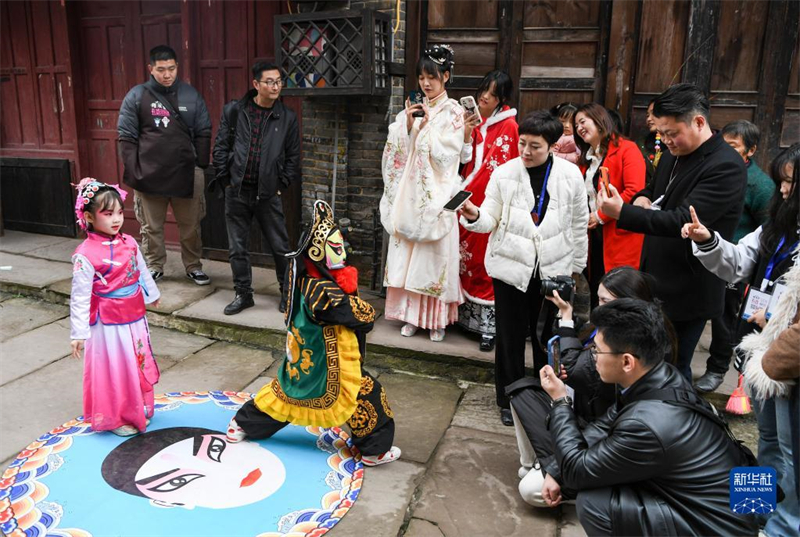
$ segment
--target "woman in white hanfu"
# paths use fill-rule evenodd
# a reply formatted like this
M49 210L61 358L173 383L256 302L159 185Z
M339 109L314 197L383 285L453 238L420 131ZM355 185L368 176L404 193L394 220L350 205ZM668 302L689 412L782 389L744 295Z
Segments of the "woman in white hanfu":
M406 101L406 107L390 126L382 161L384 192L380 205L382 224L390 236L384 281L387 290L385 318L405 321L400 334L410 337L420 328L429 329L431 341L443 341L446 326L458 320L458 306L464 301L459 278L459 233L456 214L442 208L459 189L458 169L464 134L463 109L455 100L448 98L445 87L451 76L453 65L453 51L448 45L436 45L424 52L417 65L419 86L425 97L421 105Z

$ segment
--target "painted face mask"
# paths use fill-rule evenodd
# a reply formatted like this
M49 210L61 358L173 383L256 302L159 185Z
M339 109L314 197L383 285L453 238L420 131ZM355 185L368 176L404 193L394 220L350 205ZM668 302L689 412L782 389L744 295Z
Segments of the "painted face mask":
M346 252L344 246L344 238L338 226L334 221L331 207L323 201L317 200L314 206L314 220L307 241L307 255L313 262L325 262L327 269L339 269L346 266Z
M346 264L346 259L347 255L344 246L344 241L342 233L339 229L334 229L328 236L325 245L325 262L328 269L338 269L343 268Z

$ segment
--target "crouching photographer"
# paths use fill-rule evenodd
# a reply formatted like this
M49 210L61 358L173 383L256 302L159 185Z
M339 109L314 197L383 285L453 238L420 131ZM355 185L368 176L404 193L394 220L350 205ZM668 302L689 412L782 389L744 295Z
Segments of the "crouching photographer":
M735 441L726 424L706 401L696 395L688 381L664 358L670 343L662 312L656 304L636 299L622 298L597 308L592 312L591 321L597 328L592 353L602 382L620 385L618 400L605 415L582 428L564 384L548 365L540 373L541 386L552 399L547 425L554 442L556 459L560 472L560 482L548 475L541 495L551 507L560 504L564 498L563 488L577 491L577 514L587 535L755 535L757 530L752 518L733 513L729 506L729 473L732 468L751 464L755 461L749 450Z
M574 392L574 412L583 426L602 416L615 401L615 386L602 381L595 367L592 351L596 329L590 322L579 328L573 318L573 307L568 299L573 293L572 287L558 289L554 279L542 281L543 291L548 284L546 298L558 308L560 318L557 333L558 343L550 346L550 366L560 372L560 377ZM547 475L551 475L556 481L560 481L560 473L554 453L553 441L544 421L551 408L551 399L542 388L539 378L526 377L508 386L506 391L510 398L517 440L520 452L519 491L525 502L537 507L548 507L542 496L542 489ZM650 302L655 301L650 276L630 267L618 267L603 275L597 290L600 304L609 303L619 298L636 298ZM671 345L666 358L672 363L675 345ZM674 341L673 330L666 319L670 341ZM571 278L562 278L565 286ZM560 351L556 358L555 351Z

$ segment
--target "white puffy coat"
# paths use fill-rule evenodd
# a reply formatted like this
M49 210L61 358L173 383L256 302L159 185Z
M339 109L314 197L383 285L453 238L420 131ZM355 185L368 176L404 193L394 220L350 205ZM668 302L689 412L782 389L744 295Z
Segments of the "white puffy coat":
M588 203L582 175L576 165L555 156L547 185L549 200L544 219L538 227L532 221L531 212L534 208L534 198L528 172L519 157L500 166L492 173L478 219L470 224L462 215L460 222L467 230L480 233L491 233L484 261L488 275L525 292L537 263L543 278L583 271L586 265L588 248Z

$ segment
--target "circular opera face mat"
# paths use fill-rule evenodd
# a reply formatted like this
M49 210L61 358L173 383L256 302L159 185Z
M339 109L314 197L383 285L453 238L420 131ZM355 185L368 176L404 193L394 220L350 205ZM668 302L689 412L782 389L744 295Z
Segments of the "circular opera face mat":
M227 423L251 394L213 391L169 393L156 398L155 414L146 433L123 438L108 432L96 432L80 417L42 435L24 449L0 477L0 532L11 537L80 537L215 536L234 537L321 536L338 522L358 498L364 470L346 433L337 428L287 426L269 439L228 443L225 434Z

